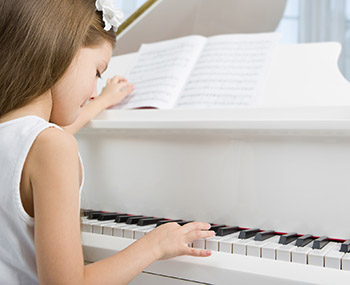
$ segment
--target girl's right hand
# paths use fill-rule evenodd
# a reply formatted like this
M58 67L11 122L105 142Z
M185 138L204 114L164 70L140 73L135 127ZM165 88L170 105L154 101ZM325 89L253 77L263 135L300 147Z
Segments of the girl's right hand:
M147 244L152 243L155 254L157 259L167 259L178 256L183 255L188 255L202 257L206 257L211 255L211 251L199 249L192 248L188 246L189 243L197 239L211 237L215 236L215 231L209 231L211 226L207 223L196 222L192 222L181 226L176 223L169 223L162 225L158 227L154 230L148 233L144 238L148 241Z
M104 104L103 104L105 108L108 108L118 104L123 101L124 98L131 93L134 89L134 88L133 84L129 83L124 77L120 76L114 76L114 77L107 80L107 84L106 85L103 89L100 95L96 99L96 100L103 101Z

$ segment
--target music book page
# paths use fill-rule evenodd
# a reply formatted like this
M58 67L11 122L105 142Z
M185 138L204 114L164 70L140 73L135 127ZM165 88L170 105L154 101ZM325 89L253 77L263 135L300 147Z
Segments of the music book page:
M151 107L163 109L180 108L220 108L241 105L252 105L257 101L275 50L279 41L279 35L275 33L268 33L264 34L247 34L223 35L206 38L201 36L192 36L151 44L145 44L140 49L136 63L127 76L128 80L135 85L135 90L116 108L129 109L147 107Z

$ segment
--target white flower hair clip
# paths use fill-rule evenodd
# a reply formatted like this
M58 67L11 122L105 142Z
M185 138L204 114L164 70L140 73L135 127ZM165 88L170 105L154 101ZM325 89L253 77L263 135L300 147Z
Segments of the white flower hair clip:
M116 32L121 24L124 16L123 12L119 9L115 7L114 2L114 0L96 0L95 5L97 10L102 12L103 18L103 20L105 24L104 30L108 31L113 27L114 32Z

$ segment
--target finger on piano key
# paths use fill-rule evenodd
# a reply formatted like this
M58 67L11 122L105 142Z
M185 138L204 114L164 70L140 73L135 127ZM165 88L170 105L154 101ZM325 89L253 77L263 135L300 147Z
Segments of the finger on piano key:
M266 236L264 236L262 241L257 241L255 236L254 242L247 244L247 255L249 256L262 257L262 248L270 243L277 243L279 239L279 235L272 235L268 234L269 237L267 239Z
M342 252L340 252L340 250L341 244L337 244L336 246L332 248L329 252L326 253L325 258L325 267L330 268L338 269L342 269L342 259L345 254Z
M325 255L336 246L337 246L337 243L333 242L328 242L327 244L320 249L317 249L313 248L312 251L309 252L308 257L308 264L318 266L324 267L325 266L324 261L325 259Z

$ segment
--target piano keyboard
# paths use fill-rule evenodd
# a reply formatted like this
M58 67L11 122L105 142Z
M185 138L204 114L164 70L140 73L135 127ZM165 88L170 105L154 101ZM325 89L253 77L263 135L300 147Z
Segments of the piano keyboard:
M211 238L195 240L190 246L196 248L213 250L213 257L221 259L234 258L240 262L249 262L253 259L269 264L274 263L283 268L282 272L286 270L291 271L296 265L298 271L301 265L304 273L310 270L311 284L330 284L336 279L338 284L342 284L340 277L344 275L344 282L350 280L350 240L336 240L326 237L315 237L311 235L303 235L295 233L281 233L270 230L251 229L217 224L212 224L211 230L216 231L216 236ZM82 225L83 238L90 239L89 235L98 240L103 238L107 241L115 239L122 243L121 250L157 227L162 224L175 221L182 225L191 221L175 220L122 213L114 213L99 211L83 210ZM92 262L116 253L118 249L114 253L113 250L106 255L97 253L98 257L87 258ZM306 284L307 279L303 273L303 277L294 284ZM279 281L275 284L280 284L282 276L274 276L272 280ZM90 246L83 241L84 253ZM332 276L332 282L328 283L326 276ZM101 252L107 249L101 244ZM274 284L268 277L267 283ZM194 282L200 282L197 278ZM259 267L264 266L262 262ZM203 258L199 258L203 263ZM337 275L338 271L342 275Z

